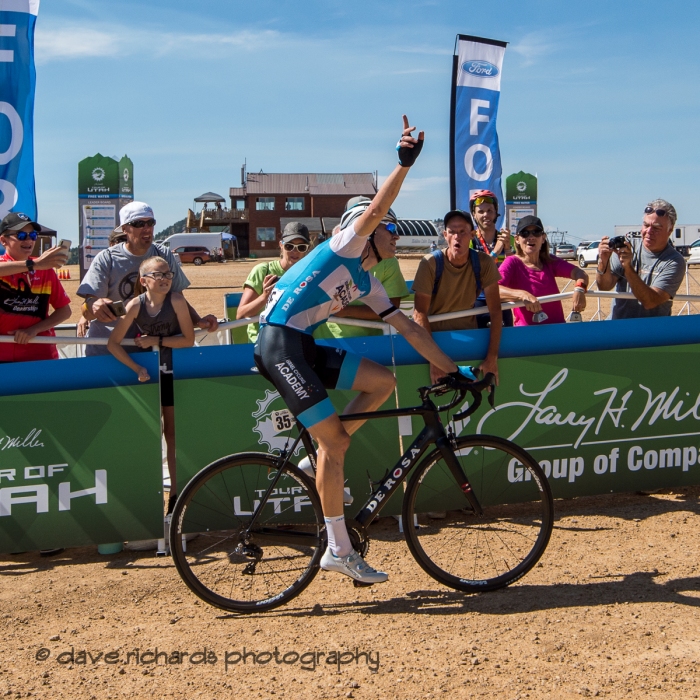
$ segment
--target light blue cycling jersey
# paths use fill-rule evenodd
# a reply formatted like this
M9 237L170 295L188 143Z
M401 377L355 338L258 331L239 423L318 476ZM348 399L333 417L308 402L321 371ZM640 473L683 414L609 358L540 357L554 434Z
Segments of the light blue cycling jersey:
M377 279L362 268L361 257L368 239L356 235L353 224L316 248L307 256L292 266L278 281L268 299L265 309L260 315L260 323L290 327L305 333L310 334L333 314L343 309L353 301L360 298L381 318L386 318L398 312L389 299L382 285Z

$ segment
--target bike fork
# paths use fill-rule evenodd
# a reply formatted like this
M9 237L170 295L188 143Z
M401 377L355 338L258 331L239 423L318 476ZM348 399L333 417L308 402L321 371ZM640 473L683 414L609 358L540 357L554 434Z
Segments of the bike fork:
M451 442L448 437L441 437L436 440L436 445L449 469L473 510L476 515L483 515L483 511L453 450Z

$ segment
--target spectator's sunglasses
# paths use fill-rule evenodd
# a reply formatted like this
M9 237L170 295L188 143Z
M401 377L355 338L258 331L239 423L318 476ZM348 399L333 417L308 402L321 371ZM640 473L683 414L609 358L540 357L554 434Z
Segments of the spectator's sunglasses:
M299 244L285 243L284 246L285 251L290 252L296 250L301 253L305 253L310 248L309 244L305 243Z
M523 238L527 238L532 235L536 237L541 237L545 232L541 229L537 228L535 229L526 229L518 233L517 235Z
M651 206L647 206L644 210L645 215L646 214L650 214L654 213L658 216L660 217L667 216L668 214L667 210L661 209L655 209Z
M497 203L497 199L496 201L493 197L489 197L487 196L485 197L477 197L474 201L474 206L478 206L485 203L490 203L496 205Z
M149 219L142 219L133 221L126 224L135 228L139 228L155 226L156 220L151 218Z
M12 236L16 236L19 241L26 241L28 237L31 241L36 241L38 233L34 231L28 232L22 231L17 232L5 232L1 235Z
M159 281L164 279L167 280L172 280L174 277L174 272L171 271L165 272L154 271L156 272L145 273L142 277L149 277L155 280Z

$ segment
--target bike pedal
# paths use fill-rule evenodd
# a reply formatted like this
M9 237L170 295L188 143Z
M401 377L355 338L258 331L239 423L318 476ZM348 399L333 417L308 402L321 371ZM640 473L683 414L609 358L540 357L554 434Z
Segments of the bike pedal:
M370 587L375 584L362 582L361 581L353 580L353 585L355 588L366 587Z

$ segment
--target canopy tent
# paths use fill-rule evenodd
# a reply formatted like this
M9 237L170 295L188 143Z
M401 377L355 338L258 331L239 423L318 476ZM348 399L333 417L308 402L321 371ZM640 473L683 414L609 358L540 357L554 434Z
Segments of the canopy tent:
M211 192L207 192L194 199L194 202L202 203L206 203L225 202L225 198L218 194Z
M223 232L222 235L222 239L225 240L236 240L236 236L232 234L227 232Z

